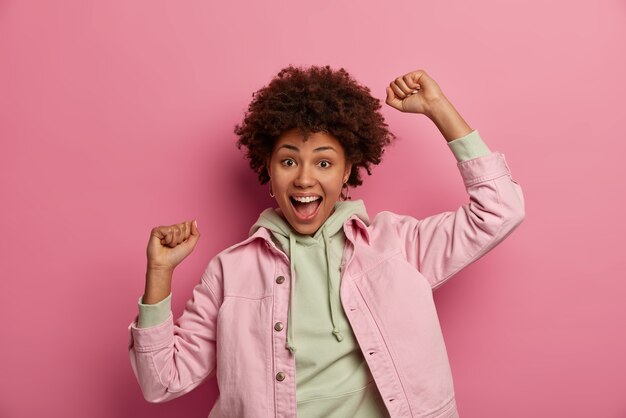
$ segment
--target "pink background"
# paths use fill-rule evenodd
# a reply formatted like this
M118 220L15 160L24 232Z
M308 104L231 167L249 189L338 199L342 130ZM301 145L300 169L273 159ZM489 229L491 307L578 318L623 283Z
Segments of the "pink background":
M623 1L559 2L529 1L352 2L248 1L66 1L0 1L0 170L2 237L0 241L1 282L0 417L206 417L215 399L217 385L212 380L173 402L151 405L144 400L129 364L127 326L137 312L137 299L144 291L146 246L151 227L197 218L202 237L193 254L175 271L172 308L178 317L208 261L220 250L244 238L260 211L273 203L235 146L234 124L240 122L252 94L287 64L343 66L381 99L386 120L400 139L386 152L384 160L351 196L364 199L371 216L384 209L420 217L455 209L468 200L455 160L435 125L423 115L403 114L384 104L386 85L396 77L417 69L426 69L491 149L505 153L514 178L523 186L526 202L526 221L506 240L434 293L452 367L460 417L626 417L626 311L624 161L626 137L624 124L626 7Z

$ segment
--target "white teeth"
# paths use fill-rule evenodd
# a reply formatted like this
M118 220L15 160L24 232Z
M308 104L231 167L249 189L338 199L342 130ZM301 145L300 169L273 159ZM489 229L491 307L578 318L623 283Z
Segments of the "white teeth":
M316 200L320 198L320 196L299 197L294 196L291 197L295 198L293 199L303 203L308 203Z

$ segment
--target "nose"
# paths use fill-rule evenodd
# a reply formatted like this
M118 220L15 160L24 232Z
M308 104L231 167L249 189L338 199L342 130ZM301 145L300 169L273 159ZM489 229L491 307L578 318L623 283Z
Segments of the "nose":
M312 168L308 167L305 163L300 169L294 181L294 184L296 187L305 188L313 186L316 182L316 179L313 172L312 173Z

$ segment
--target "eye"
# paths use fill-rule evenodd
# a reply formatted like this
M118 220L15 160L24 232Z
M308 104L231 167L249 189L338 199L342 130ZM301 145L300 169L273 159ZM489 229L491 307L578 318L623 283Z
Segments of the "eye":
M322 167L323 168L329 168L331 164L330 162L326 160L322 160L320 163L320 164Z
M288 158L281 161L281 163L282 165L290 167L294 165L295 163L294 159Z

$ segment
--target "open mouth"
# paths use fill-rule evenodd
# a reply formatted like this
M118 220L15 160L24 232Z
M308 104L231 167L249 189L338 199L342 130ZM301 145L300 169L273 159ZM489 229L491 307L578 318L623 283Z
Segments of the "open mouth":
M320 196L312 196L303 198L299 197L290 196L289 198L292 205L296 214L300 220L306 221L315 217L318 212L322 202L323 198Z

